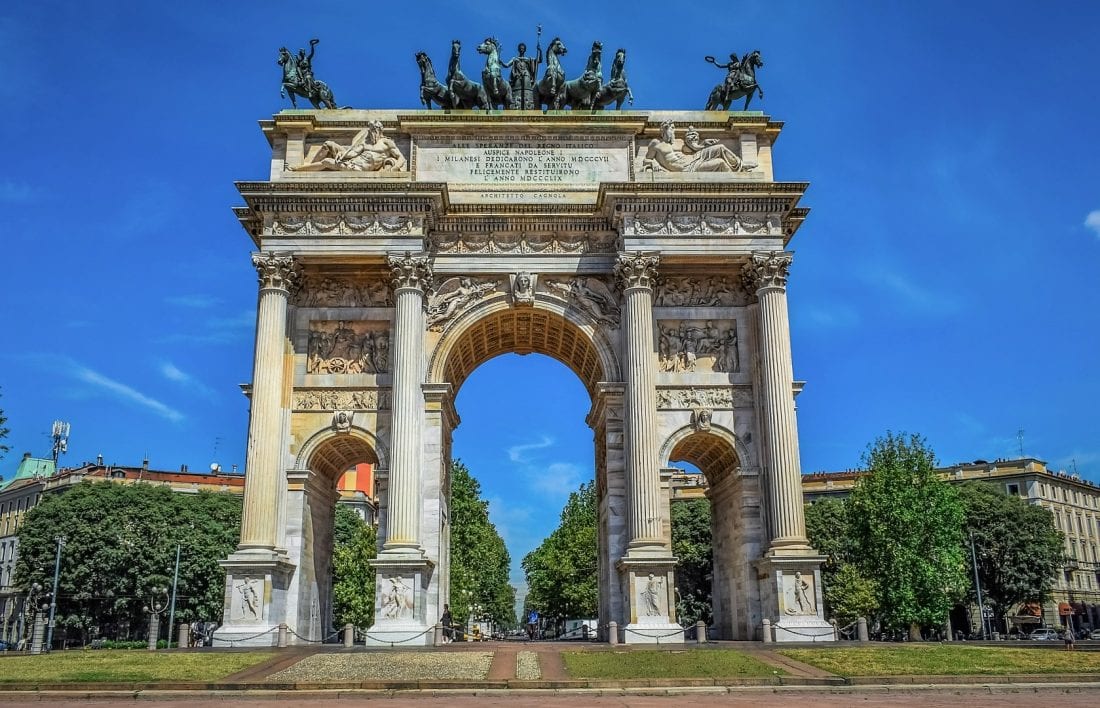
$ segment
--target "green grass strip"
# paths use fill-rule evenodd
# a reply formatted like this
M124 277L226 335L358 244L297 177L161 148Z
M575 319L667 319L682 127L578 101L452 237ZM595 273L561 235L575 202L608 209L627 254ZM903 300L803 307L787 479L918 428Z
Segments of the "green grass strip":
M1074 673L1100 673L1100 652L1064 651L1059 648L1042 649L1023 646L1002 648L931 644L927 645L914 644L899 646L878 646L870 648L794 649L778 650L780 654L842 676L937 675L984 675Z
M274 652L173 653L132 650L91 650L85 651L62 651L36 656L7 656L0 658L0 684L18 682L65 683L184 681L216 681L274 657Z

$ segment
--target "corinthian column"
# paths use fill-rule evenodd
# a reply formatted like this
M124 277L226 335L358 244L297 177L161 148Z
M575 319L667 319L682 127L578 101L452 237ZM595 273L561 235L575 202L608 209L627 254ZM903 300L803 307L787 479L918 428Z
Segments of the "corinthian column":
M751 259L742 272L747 289L755 292L759 301L759 336L761 352L760 364L763 400L767 494L773 518L771 549L808 549L805 527L796 419L794 405L793 374L786 290L792 253L778 252L754 252Z
M243 504L240 549L274 549L277 537L277 513L281 479L282 408L287 308L288 296L298 286L299 274L294 258L288 253L263 252L252 254L252 261L259 275L259 296L248 444L246 462L246 486Z
M625 367L625 397L627 444L626 449L626 467L630 498L630 538L627 551L643 548L665 548L662 536L660 481L656 455L655 378L653 359L654 346L652 301L659 257L655 255L633 254L619 254L615 270L623 291L622 319Z
M431 287L432 273L427 257L413 257L407 251L404 256L389 256L388 261L392 274L395 297L395 323L393 345L392 409L389 479L388 520L383 552L399 553L411 551L419 553L420 491L418 487L420 451L420 425L423 402L420 382L424 328L424 290Z

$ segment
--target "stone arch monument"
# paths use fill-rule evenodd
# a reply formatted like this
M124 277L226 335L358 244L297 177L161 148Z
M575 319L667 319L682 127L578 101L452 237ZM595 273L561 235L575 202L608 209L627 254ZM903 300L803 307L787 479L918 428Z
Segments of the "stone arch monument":
M577 373L591 396L599 512L599 607L602 637L614 621L621 641L639 644L683 636L675 614L675 561L670 544L669 464L683 459L697 465L710 481L715 543L714 620L723 639L760 639L763 619L771 620L777 641L833 636L821 614L820 557L805 540L801 487L786 295L790 240L808 212L797 205L807 184L774 181L771 151L783 125L759 113L657 112L587 114L332 110L283 112L261 125L272 150L269 180L238 184L246 205L235 210L257 249L252 258L260 278L243 520L239 548L226 560L225 613L217 643L274 644L278 624L286 622L294 642L331 635L331 538L336 479L358 461L375 464L380 515L376 623L366 634L371 644L430 645L449 589L449 473L456 390L477 366L498 354L539 352L558 359Z

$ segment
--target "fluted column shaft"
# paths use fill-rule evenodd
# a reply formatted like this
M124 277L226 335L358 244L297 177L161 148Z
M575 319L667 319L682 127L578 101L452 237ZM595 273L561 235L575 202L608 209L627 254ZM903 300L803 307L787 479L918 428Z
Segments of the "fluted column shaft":
M246 486L243 503L240 547L274 549L278 533L278 496L280 492L281 469L282 412L284 361L288 296L298 283L298 272L292 256L284 253L255 253L252 257L260 282L248 442L246 457Z
M430 287L431 271L426 258L412 257L406 253L404 257L389 257L389 263L392 271L395 294L395 320L393 342L392 406L387 528L384 550L399 552L405 549L419 549L420 501L419 478L421 413L423 406L421 387L421 371L424 329L424 288Z
M745 269L746 283L756 292L759 303L759 333L761 353L760 363L766 443L765 461L768 483L767 493L773 517L773 547L786 546L807 547L804 516L796 416L794 407L793 378L786 286L792 255L784 252L753 253L753 259Z
M626 431L627 435L626 466L630 497L630 548L662 546L660 477L656 458L657 430L655 415L655 389L653 315L653 286L657 273L658 257L654 255L620 254L616 269L623 291L622 323L624 340Z

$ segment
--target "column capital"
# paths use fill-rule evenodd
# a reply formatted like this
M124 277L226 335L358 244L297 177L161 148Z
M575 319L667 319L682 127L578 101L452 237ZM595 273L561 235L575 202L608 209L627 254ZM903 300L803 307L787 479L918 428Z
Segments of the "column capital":
M779 251L753 252L751 261L743 267L741 274L743 282L747 290L754 292L768 288L785 288L789 275L789 270L793 257L793 253Z
M638 287L652 289L656 281L659 258L658 254L636 253L619 253L613 270L623 290Z
M414 288L423 292L431 289L433 281L433 274L429 258L425 256L412 256L410 252L406 251L403 256L387 255L387 263L391 271L392 283L395 290L403 288Z
M297 290L300 285L301 275L299 266L293 256L288 252L256 252L251 255L252 264L257 270L260 289L271 289L280 290L289 294Z

